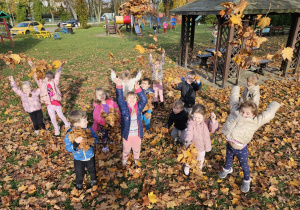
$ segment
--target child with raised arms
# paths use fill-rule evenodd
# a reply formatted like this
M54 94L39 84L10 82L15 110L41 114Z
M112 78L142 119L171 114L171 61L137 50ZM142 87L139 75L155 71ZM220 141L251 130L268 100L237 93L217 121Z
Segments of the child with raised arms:
M46 104L48 112L49 115L52 123L55 130L55 135L59 135L60 133L60 128L57 123L55 112L56 112L60 119L64 122L66 131L70 128L70 124L67 120L63 113L61 104L60 103L62 96L60 91L58 87L59 85L62 69L64 63L63 61L55 74L51 71L46 72L46 77L43 79L37 79L36 74L34 74L34 78L40 89L40 98L41 102ZM32 61L28 61L29 65L34 69L34 65Z
M145 106L144 110L142 112L142 119L145 123L146 131L149 133L151 133L150 129L151 127L150 120L151 122L151 116L150 118L152 111L152 104L150 104L150 109L149 106ZM151 95L153 95L154 91L151 87L151 80L149 78L145 78L142 80L141 87L142 89L145 93L148 99L149 95L151 98L152 99ZM147 104L151 103L152 100L148 100L147 103Z
M263 125L267 123L274 118L277 110L279 109L280 105L279 103L274 101L269 104L265 111L258 115L258 109L256 104L252 101L246 101L240 104L239 102L240 88L239 86L234 86L231 91L230 101L229 104L230 110L230 114L227 119L221 130L225 137L228 142L226 152L226 160L225 165L222 172L218 173L220 178L225 178L229 174L233 172L233 168L231 166L235 156L237 157L243 170L244 178L241 188L241 191L245 193L249 191L251 179L250 178L250 171L248 163L248 157L249 157L247 144L251 141L255 132Z
M133 150L133 154L136 165L139 160L141 147L141 139L143 136L143 125L141 117L141 113L145 106L147 102L147 98L145 94L142 90L137 81L135 84L135 92L128 92L126 95L126 101L124 100L122 83L121 79L116 78L114 81L116 84L116 93L117 101L121 114L121 134L123 141L123 149L122 166L126 166L131 149Z
M21 97L22 104L24 108L25 111L28 112L32 122L34 126L35 132L34 130L35 135L39 135L40 131L40 127L41 128L45 130L45 125L43 121L43 117L42 108L39 100L40 90L39 88L35 90L33 88L32 84L28 81L24 81L22 84L22 91L21 89L17 87L16 83L13 78L13 76L9 76L9 79L11 83L11 86L14 92Z
M240 102L243 102L251 100L259 107L260 93L260 88L258 84L259 80L258 76L256 74L250 75L252 76L247 77L247 84L242 93L240 100Z

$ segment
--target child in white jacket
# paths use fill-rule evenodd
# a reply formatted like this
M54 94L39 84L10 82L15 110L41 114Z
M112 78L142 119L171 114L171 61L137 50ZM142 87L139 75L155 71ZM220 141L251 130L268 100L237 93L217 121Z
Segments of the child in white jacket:
M247 85L242 93L242 95L240 99L240 102L243 102L251 100L259 107L260 93L260 88L258 84L259 83L259 79L257 75L255 74L252 75L248 77L247 78Z
M277 110L279 109L280 105L279 103L274 101L270 103L266 110L259 115L257 115L257 105L252 101L247 101L240 104L239 102L240 86L236 86L231 89L230 104L230 114L222 128L222 132L227 140L226 160L225 165L222 172L218 173L220 178L225 178L228 174L233 172L231 165L235 155L237 157L243 170L244 176L243 183L241 187L241 191L245 193L249 191L251 179L250 178L250 171L248 163L248 149L247 145L251 140L255 132L263 125L267 123L274 118Z

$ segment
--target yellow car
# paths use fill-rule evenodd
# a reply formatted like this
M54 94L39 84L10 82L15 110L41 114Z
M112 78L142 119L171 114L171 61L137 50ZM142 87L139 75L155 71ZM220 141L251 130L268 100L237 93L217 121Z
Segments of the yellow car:
M11 34L15 35L16 34L30 34L30 32L41 31L45 31L45 29L43 25L39 22L35 21L25 21L20 23L15 27L14 27L10 30Z

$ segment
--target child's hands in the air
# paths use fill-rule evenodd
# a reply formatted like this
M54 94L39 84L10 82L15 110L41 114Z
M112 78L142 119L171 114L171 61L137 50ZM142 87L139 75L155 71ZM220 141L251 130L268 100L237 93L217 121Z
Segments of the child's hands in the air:
M165 49L163 49L162 52L162 54L165 54Z
M64 67L63 66L65 63L65 61L61 61L61 63L60 67Z
M13 76L10 76L8 77L10 81L14 81Z
M139 89L140 87L139 82L137 80L135 83L135 90Z
M212 112L211 115L211 119L212 123L215 123L216 121L216 117L215 113Z
M34 63L30 60L28 60L28 64L32 67L30 68L34 68Z
M75 140L76 143L80 144L83 140L83 138L81 137L77 137Z
M122 86L122 80L118 78L116 78L112 81L118 86Z

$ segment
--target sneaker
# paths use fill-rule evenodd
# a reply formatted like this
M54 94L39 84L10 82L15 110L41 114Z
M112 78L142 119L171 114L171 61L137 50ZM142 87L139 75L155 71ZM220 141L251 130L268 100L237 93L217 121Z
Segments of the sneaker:
M161 109L164 110L164 102L161 102L160 105Z
M56 129L55 130L55 136L56 136L60 135L60 131Z
M176 144L178 140L178 138L177 136L174 140L175 145Z
M135 161L134 159L135 165L137 165L137 161L140 162L139 159L136 159Z
M40 133L40 130L35 130L34 133L37 137Z
M127 160L122 160L122 165L125 167L127 164Z
M158 102L154 102L154 109L157 109L158 107Z
M183 167L183 172L185 176L189 176L190 172L190 167L186 164L184 164Z
M150 128L149 130L146 130L146 133L151 134Z
M224 178L229 174L233 172L232 166L229 170L223 169L224 170L220 172L219 175L220 178Z
M76 184L75 186L77 190L82 190L83 189L83 185L81 184Z
M97 180L91 180L90 183L91 187L95 186L96 184L97 186Z
M250 183L252 182L248 181L243 181L243 184L241 186L241 190L243 193L247 193L250 189Z
M104 152L109 152L109 148L107 147L103 147L102 150Z

